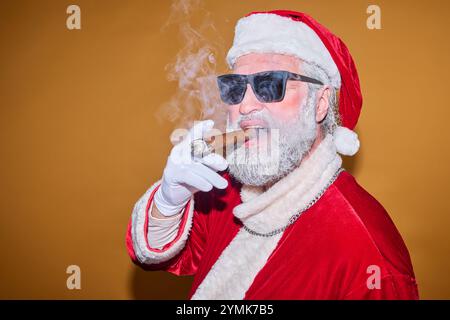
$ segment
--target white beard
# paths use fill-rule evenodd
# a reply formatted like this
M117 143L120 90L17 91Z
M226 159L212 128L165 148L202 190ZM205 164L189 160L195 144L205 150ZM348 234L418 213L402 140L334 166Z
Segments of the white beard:
M298 118L288 123L278 121L269 116L264 109L239 118L234 125L227 124L228 130L234 130L239 129L239 124L241 120L258 119L264 120L268 124L269 130L259 130L259 137L267 138L267 143L253 145L247 147L243 145L227 154L226 158L229 163L229 171L232 176L244 185L257 186L265 186L270 185L278 181L294 170L298 166L305 155L310 149L315 140L316 136L317 125L315 121L314 100L308 97L299 109L300 113Z

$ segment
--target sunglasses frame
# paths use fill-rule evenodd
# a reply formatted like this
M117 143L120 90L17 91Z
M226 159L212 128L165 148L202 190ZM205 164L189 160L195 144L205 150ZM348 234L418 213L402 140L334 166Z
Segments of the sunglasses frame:
M325 85L320 81L310 77L282 70L275 70L273 71L265 71L247 75L239 74L225 74L217 77L217 82L219 89L222 101L229 105L235 105L241 103L245 96L247 88L247 84L251 84L250 85L253 91L258 100L263 103L273 103L282 101L284 98L286 90L286 85L288 80L300 81L320 85ZM266 101L257 93L255 89L255 85L254 81L256 77L261 76L270 73L277 73L278 75L282 75L282 95L279 99L275 99L271 101ZM239 82L244 82L244 89L238 102L234 103L230 103L225 100L221 88L221 80L230 77L238 77Z

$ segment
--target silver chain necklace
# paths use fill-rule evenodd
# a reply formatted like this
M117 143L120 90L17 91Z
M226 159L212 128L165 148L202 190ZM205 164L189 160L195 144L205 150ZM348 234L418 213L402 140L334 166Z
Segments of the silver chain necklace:
M310 201L307 205L294 215L289 218L288 223L284 226L267 233L260 233L253 230L248 227L244 224L243 227L247 232L253 235L263 237L270 237L280 233L284 231L298 219L303 212L307 210L315 204L321 197L332 183L336 180L339 175L345 169L339 168L324 188Z

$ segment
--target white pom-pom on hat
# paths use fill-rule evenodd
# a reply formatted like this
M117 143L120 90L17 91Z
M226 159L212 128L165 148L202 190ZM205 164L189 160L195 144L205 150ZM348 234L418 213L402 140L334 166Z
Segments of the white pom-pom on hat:
M358 136L355 132L345 127L339 126L335 130L333 134L334 141L336 148L337 152L343 155L352 156L358 152L360 146L360 142Z

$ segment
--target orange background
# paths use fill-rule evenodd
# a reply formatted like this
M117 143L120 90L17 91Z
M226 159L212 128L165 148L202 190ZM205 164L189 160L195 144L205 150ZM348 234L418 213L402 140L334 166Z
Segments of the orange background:
M158 272L147 273L132 265L126 253L124 241L126 227L134 203L155 180L159 179L171 146L168 137L176 123L157 120L155 114L162 104L170 99L176 88L176 83L167 81L164 66L173 61L183 44L175 26L160 31L170 13L170 1L9 1L0 2L0 160L0 298L125 298L186 298L191 279ZM450 1L243 1L207 0L203 4L228 47L232 41L234 25L238 18L251 11L283 8L307 12L342 38L352 53L359 71L364 97L363 111L357 128L362 144L361 150L353 160L346 159L346 166L364 187L385 206L402 234L411 254L422 298L450 298L450 211L447 182L450 177L448 120L450 116L448 97ZM73 2L81 7L82 30L66 29L66 7ZM80 265L82 290L66 289L66 267L71 264ZM381 7L382 30L368 30L366 7L374 3ZM193 22L203 17L193 14Z

